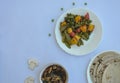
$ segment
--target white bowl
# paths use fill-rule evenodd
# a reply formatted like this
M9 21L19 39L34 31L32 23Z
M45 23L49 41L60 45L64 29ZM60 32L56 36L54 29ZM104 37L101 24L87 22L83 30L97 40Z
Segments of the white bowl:
M58 20L57 21L55 28L55 35L57 42L61 49L62 48L66 53L70 53L69 54L78 56L87 54L91 52L97 48L100 42L102 35L102 26L97 16L91 11L86 9L78 8L75 8L71 9L62 14ZM66 14L69 13L80 15L85 15L88 11L90 18L92 21L92 22L95 26L95 28L91 35L90 34L90 39L88 41L84 41L84 45L79 47L75 45L71 46L71 49L70 49L67 47L66 46L62 41L62 39L60 31L60 24L63 20L64 22L64 17L66 17Z
M66 74L66 82L64 83L68 83L68 74L65 68L59 64L57 63L53 63L46 65L40 73L40 78L39 76L40 82L41 83L43 83L41 79L44 72L48 67L53 65L57 65L63 68Z

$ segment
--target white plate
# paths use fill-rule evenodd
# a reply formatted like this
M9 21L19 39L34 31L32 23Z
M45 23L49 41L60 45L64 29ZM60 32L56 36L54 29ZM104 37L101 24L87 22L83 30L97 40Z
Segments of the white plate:
M101 53L94 57L91 61L88 67L87 72L88 83L96 83L94 82L99 83L120 83L120 78L119 80L120 74L120 53L119 53L115 51L107 51L102 53ZM102 61L100 64L99 61L102 60Z
M77 55L78 56L87 54L91 52L96 49L101 39L102 35L102 26L98 18L94 13L89 10L80 8L75 8L71 9L62 14L58 20L56 24L55 30L55 34L58 45L66 52L72 55ZM64 19L64 18L68 12L69 13L81 15L85 15L88 11L90 18L92 21L92 22L95 26L95 28L91 35L89 40L88 41L84 41L84 45L79 47L75 45L71 46L71 49L67 48L66 46L62 41L62 39L59 28L60 28L60 21L61 23Z

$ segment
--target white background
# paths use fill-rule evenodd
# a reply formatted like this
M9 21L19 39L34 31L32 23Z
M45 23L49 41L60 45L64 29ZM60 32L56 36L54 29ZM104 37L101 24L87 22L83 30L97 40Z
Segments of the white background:
M25 78L29 76L33 76L35 79L35 83L39 83L39 74L42 68L46 65L53 62L58 63L64 66L68 72L69 76L69 83L87 83L87 77L86 73L88 65L91 59L98 53L108 50L115 50L120 51L120 36L119 38L120 32L120 1L118 0L0 0L0 83L24 83ZM57 44L55 38L54 30L55 28L55 23L61 14L67 10L75 7L86 8L87 8L93 11L99 18L102 24L103 28L103 34L101 42L98 48L91 53L84 56L80 56L78 57L70 55L64 52ZM34 58L38 60L39 60L39 67L38 67L33 71L32 71L28 69L27 60L30 58ZM51 22L51 19L55 19L54 23ZM74 1L76 4L74 7L72 4ZM86 7L84 4L86 1L88 4ZM60 8L64 8L64 11L61 11ZM49 33L51 33L51 37L48 36Z

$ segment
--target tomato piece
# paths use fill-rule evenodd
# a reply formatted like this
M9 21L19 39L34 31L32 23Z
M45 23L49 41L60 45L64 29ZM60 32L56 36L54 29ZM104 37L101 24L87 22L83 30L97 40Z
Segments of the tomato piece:
M89 13L87 12L84 17L86 18L84 19L89 19Z
M72 31L70 34L71 37L74 37L75 35L74 31L73 33Z
M79 27L76 31L77 33L81 32L80 28Z

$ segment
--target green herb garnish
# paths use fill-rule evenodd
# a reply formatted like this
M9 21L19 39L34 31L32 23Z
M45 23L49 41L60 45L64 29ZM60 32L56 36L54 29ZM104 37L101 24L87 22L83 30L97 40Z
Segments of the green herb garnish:
M54 22L54 19L52 19L51 22Z
M75 3L75 2L73 2L72 4L74 7Z
M50 37L51 35L49 32L48 36Z
M84 5L87 5L87 2L85 2Z
M61 12L62 11L65 9L61 8Z

